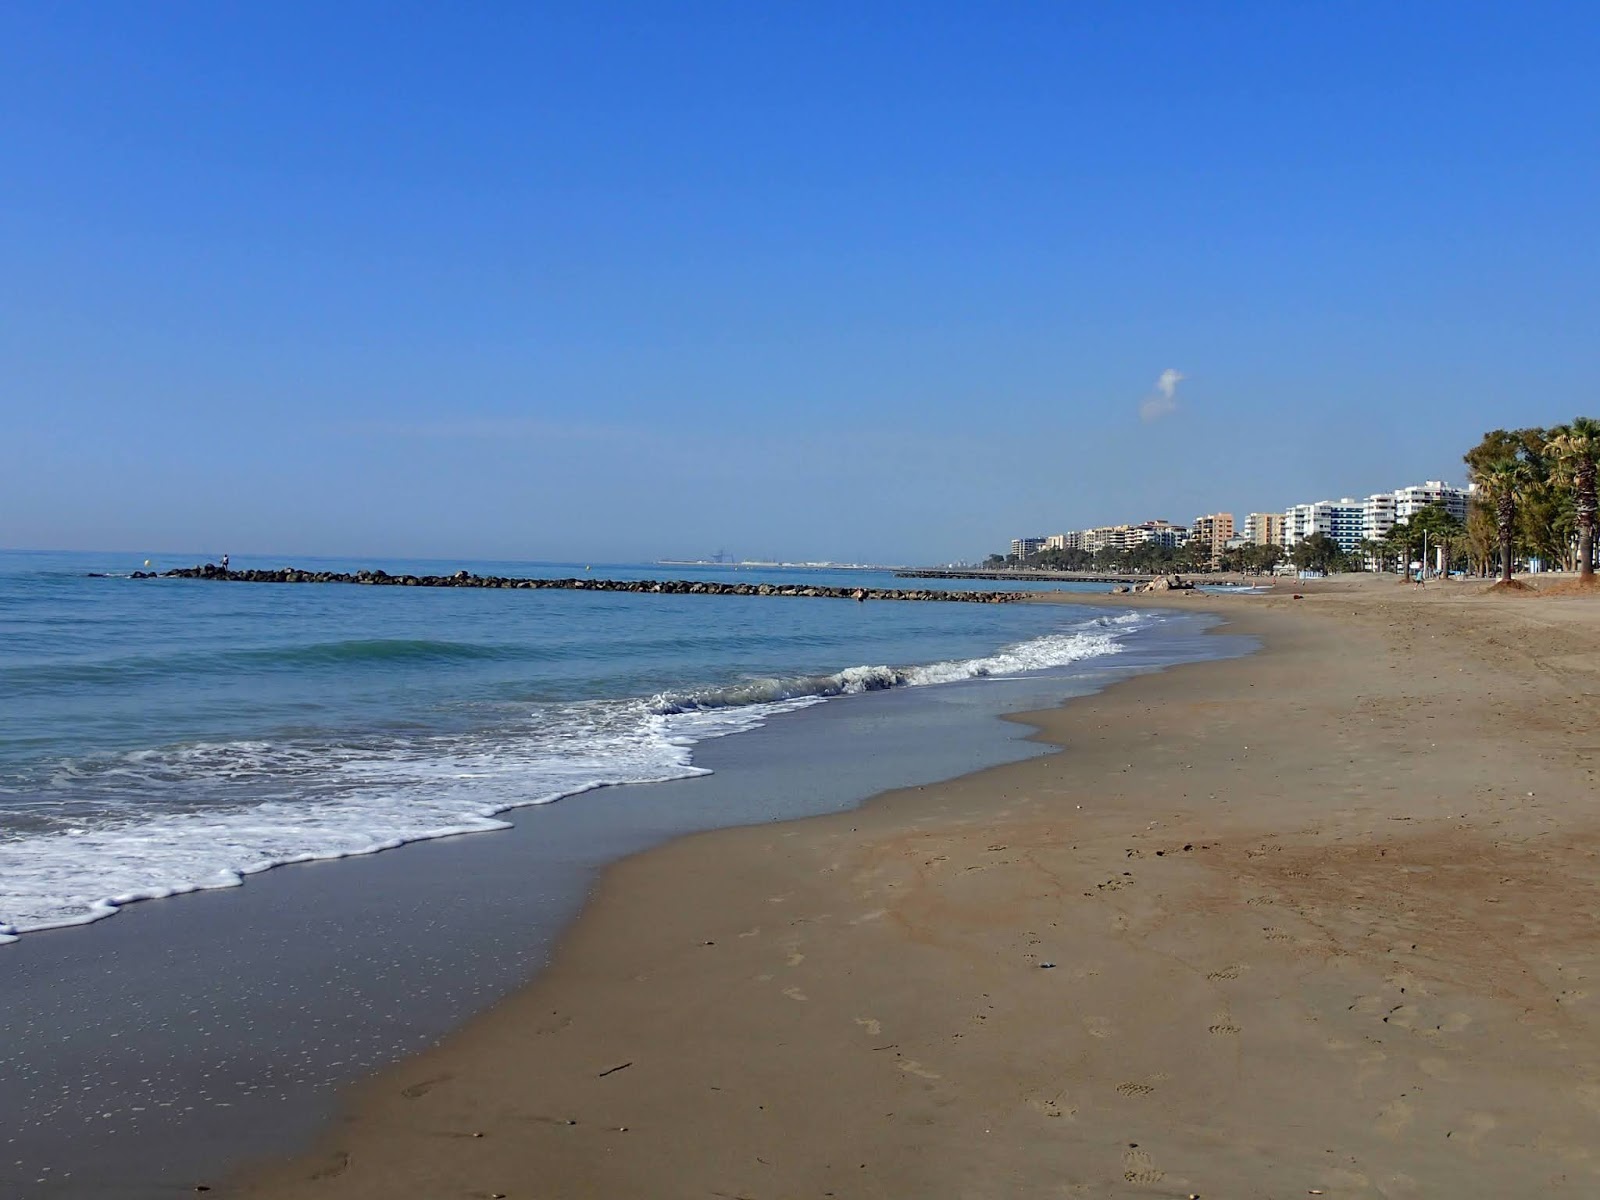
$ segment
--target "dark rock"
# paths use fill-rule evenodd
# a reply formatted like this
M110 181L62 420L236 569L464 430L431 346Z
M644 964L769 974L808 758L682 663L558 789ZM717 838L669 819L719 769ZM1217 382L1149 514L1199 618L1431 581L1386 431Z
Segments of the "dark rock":
M670 580L614 580L570 577L563 579L501 577L478 577L463 569L449 576L393 576L380 569L344 573L324 571L309 572L289 566L271 570L223 571L213 563L187 568L175 568L164 573L166 577L210 579L263 583L339 583L371 586L462 587L531 590L549 589L664 594L765 596L904 601L986 603L1006 603L1024 600L1027 594L1015 592L831 587L816 585ZM157 578L159 573L135 571L131 578Z

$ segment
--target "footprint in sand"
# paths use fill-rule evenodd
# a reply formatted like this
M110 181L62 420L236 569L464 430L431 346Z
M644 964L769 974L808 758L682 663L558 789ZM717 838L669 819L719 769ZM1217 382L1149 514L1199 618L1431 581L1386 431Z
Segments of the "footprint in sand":
M1425 1057L1419 1060L1418 1065L1420 1070L1431 1077L1445 1081L1450 1081L1453 1076L1453 1067L1448 1059L1441 1057Z
M875 1037L880 1035L882 1031L882 1026L879 1020L871 1018L858 1017L854 1019L856 1024L863 1027L870 1036Z
M416 1099L425 1095L439 1084L449 1081L453 1076L445 1074L413 1084L401 1089L400 1095L407 1099Z
M808 997L798 987L789 987L784 989L783 994L792 999L798 1001L807 1001Z
M1401 1028L1411 1029L1416 1023L1417 1011L1413 1006L1401 1004L1394 1007L1382 1018L1383 1023L1394 1025Z
M1240 1034L1240 1028L1224 1015L1218 1019L1217 1023L1211 1024L1208 1028L1209 1034L1226 1036Z
M1135 1147L1131 1147L1123 1153L1124 1166L1123 1177L1129 1183L1158 1183L1165 1178L1164 1172L1158 1169L1149 1154Z
M1108 1018L1101 1016L1089 1016L1082 1019L1087 1032L1092 1036L1103 1039L1113 1036L1114 1030L1113 1022Z
M801 965L804 961L806 956L802 953L798 952L791 952L787 959L787 965L792 968Z
M1387 1062L1387 1055L1381 1050L1373 1049L1359 1059L1357 1063L1356 1084L1360 1088L1383 1072L1383 1064Z
M1477 1151L1483 1138L1497 1127L1498 1122L1492 1115L1485 1113L1472 1113L1467 1115L1467 1131L1456 1134L1456 1140L1462 1141L1469 1151Z
M345 1152L337 1152L328 1156L307 1178L312 1181L319 1181L337 1177L342 1174L348 1169L351 1160L349 1154Z
M1206 979L1213 982L1239 979L1244 967L1239 964L1231 964L1207 974Z
M1411 1122L1414 1114L1410 1105L1403 1099L1395 1099L1380 1109L1376 1129L1379 1134L1392 1140L1397 1139Z
M1327 1189L1366 1190L1370 1185L1369 1178L1362 1172L1345 1168L1335 1167L1326 1169L1322 1174L1322 1182Z
M1149 1096L1155 1089L1150 1084L1130 1081L1119 1084L1115 1089L1118 1094L1128 1098Z
M937 1080L943 1077L940 1074L924 1066L917 1061L908 1059L900 1061L897 1065L901 1071L929 1080Z
M1078 1111L1076 1106L1064 1106L1058 1097L1031 1097L1026 1100L1027 1105L1045 1117L1054 1119L1073 1118Z

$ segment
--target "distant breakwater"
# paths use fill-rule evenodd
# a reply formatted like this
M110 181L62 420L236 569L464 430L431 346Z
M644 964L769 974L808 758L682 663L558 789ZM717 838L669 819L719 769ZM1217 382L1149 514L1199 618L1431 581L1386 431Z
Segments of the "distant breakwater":
M1026 600L1027 593L1017 592L845 587L804 584L735 583L679 580L630 580L478 576L464 570L445 576L392 575L382 570L348 573L304 570L288 567L275 570L227 570L210 563L160 572L133 571L132 579L178 578L264 584L317 583L383 586L568 590L685 595L785 596L865 600L934 601L976 603L1008 603Z

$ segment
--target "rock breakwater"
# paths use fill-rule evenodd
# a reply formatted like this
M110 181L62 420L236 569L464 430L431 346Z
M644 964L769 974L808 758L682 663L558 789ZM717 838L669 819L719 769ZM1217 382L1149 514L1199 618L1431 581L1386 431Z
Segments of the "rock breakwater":
M568 590L685 595L781 596L857 600L932 601L978 603L1007 603L1025 600L1028 593L974 590L857 588L808 584L734 583L715 581L664 580L623 580L580 578L546 578L479 576L463 570L450 575L392 575L380 569L350 573L306 570L290 567L273 570L228 570L211 563L161 572L134 571L133 579L181 578L246 583L319 583L376 586L484 588L531 590Z

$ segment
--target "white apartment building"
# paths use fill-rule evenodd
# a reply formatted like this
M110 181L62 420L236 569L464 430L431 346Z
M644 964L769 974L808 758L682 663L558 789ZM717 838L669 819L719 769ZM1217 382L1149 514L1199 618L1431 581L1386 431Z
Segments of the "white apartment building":
M1448 514L1464 522L1467 517L1472 489L1456 487L1440 481L1428 481L1421 485L1414 485L1396 490L1393 494L1395 508L1394 517L1396 521L1407 521L1418 512L1431 505L1441 505Z
M1093 554L1107 547L1123 551L1151 542L1171 547L1182 546L1188 537L1188 529L1164 520L1153 520L1135 524L1126 524L1088 529L1065 535L1067 548L1077 548Z
M1188 538L1188 528L1163 520L1152 520L1128 527L1126 546L1130 547L1152 542L1168 547L1176 548L1184 545Z
M1292 506L1284 514L1284 549L1291 549L1314 533L1321 533L1336 542L1345 553L1353 551L1362 539L1365 508L1363 503L1352 498L1344 498L1337 501L1323 501Z
M1011 555L1019 559L1028 558L1038 553L1045 545L1047 539L1040 537L1024 537L1011 540Z
M1396 523L1396 493L1379 493L1367 497L1363 504L1363 537L1372 540L1382 540Z

